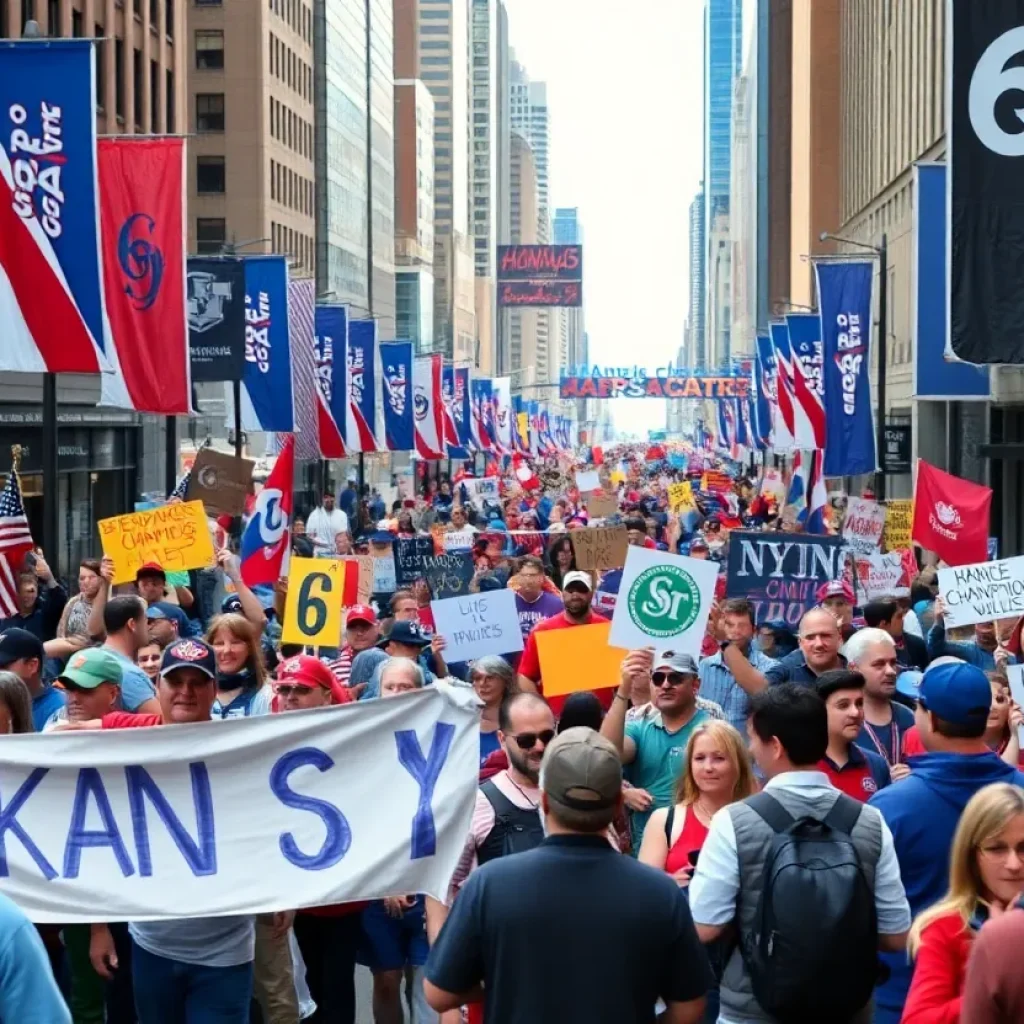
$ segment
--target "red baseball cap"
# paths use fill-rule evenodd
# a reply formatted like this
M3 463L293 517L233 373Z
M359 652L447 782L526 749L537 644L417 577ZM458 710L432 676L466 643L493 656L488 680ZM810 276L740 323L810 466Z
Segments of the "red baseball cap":
M362 604L356 604L351 607L346 616L345 624L348 626L355 622L365 622L371 624L377 624L377 619L376 614L370 606Z
M331 691L333 704L341 704L351 702L351 697L348 691L321 660L312 656L301 654L289 658L282 662L278 669L277 682L313 689L318 686Z
M166 577L165 571L161 565L155 562L147 562L140 566L136 573L136 580L144 576L153 576L157 575Z

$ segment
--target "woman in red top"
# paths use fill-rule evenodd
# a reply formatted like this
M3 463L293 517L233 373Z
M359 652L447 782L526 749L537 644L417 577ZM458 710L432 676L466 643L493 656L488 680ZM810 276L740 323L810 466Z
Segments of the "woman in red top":
M1011 907L1024 888L1024 792L1012 785L999 783L982 788L966 805L954 836L950 860L950 886L946 897L917 917L908 936L908 953L917 961L901 1024L959 1024L965 971L973 937L986 921Z
M750 757L742 738L735 728L722 720L710 720L696 729L688 742L682 771L677 784L674 806L654 811L645 828L638 860L672 875L681 887L688 886L700 851L707 836L711 819L715 812L730 803L744 799L756 791Z

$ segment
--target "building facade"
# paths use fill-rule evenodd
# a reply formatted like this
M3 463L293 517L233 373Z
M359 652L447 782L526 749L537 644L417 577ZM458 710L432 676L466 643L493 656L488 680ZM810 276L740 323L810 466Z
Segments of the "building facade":
M706 281L707 253L705 229L705 196L703 184L690 204L688 222L689 268L689 305L688 316L689 336L686 345L685 361L682 365L701 367L705 366L707 353L706 334L706 306L707 298Z
M508 310L509 334L509 369L514 382L524 385L547 380L548 366L547 310L525 307ZM539 202L536 163L532 148L522 135L514 131L511 137L510 204L510 244L532 244L537 242L537 229ZM540 321L543 316L545 321L543 335L540 329ZM530 393L527 397L536 398L536 393Z

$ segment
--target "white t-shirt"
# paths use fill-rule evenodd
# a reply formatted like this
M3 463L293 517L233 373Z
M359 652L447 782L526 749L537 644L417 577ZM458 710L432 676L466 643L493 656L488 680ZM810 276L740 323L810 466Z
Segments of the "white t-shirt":
M328 513L323 507L318 507L309 516L306 523L306 531L313 544L315 552L335 552L336 548L335 539L338 533L348 532L349 526L348 515L338 507Z

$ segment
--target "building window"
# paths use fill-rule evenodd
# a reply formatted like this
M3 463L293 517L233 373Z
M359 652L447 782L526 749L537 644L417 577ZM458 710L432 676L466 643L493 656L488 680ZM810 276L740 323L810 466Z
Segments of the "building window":
M219 70L224 68L224 35L222 30L195 30L195 65L197 69L206 70Z
M141 129L143 121L143 68L142 63L143 59L141 51L136 48L133 52L134 59L133 66L133 107L134 123L137 130Z
M174 35L174 0L165 0L165 33L167 38L173 39Z
M165 131L169 133L174 133L176 129L175 109L176 111L175 99L174 74L172 70L168 69L165 71L166 91L166 118Z
M124 119L124 42L118 38L115 42L115 110L117 117Z
M225 158L221 156L198 156L197 161L196 174L197 192L201 194L221 194L225 192L226 184Z
M82 37L83 33L83 20L81 12L74 10L72 12L72 33L73 37L78 38ZM55 22L50 21L51 29L55 26Z
M194 3L198 6L221 6L223 1L224 0L194 0Z
M106 81L106 66L107 44L102 42L95 46L96 60L96 75L95 79L96 91L96 106L102 109L105 103ZM103 38L102 26L94 25L94 34L97 39Z
M223 93L215 94L196 94L196 132L223 132L225 128L225 98Z
M220 252L226 240L226 222L224 218L197 218L196 227L197 252L201 254L215 254Z
M159 129L159 98L158 94L159 84L159 66L157 61L151 59L150 66L150 130L156 133Z

